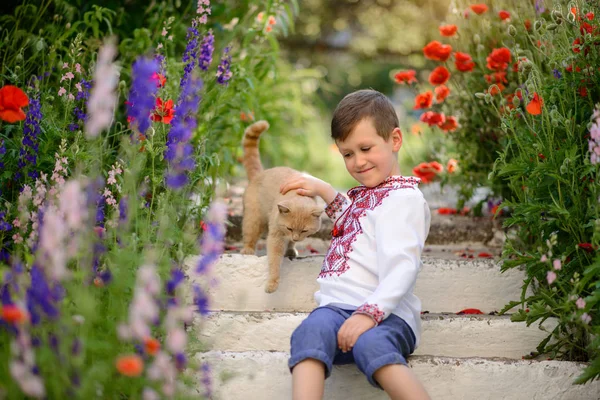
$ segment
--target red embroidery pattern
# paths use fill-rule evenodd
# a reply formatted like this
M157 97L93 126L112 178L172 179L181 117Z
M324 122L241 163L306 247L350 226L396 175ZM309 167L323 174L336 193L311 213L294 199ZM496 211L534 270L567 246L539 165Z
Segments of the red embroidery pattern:
M366 314L372 317L377 324L378 325L383 321L384 317L384 311L380 310L378 306L374 304L365 303L357 309L354 313L365 314Z
M387 179L379 185L372 188L368 188L364 186L355 187L348 192L349 197L352 199L352 203L334 224L332 241L329 248L323 263L319 278L331 276L335 275L339 276L346 272L349 268L348 261L348 255L352 250L352 245L362 231L359 219L365 215L367 211L375 209L389 194L393 189L408 188L414 189L416 185L420 182L420 178L408 177L392 177Z
M325 211L328 216L333 219L335 217L336 213L342 210L343 206L348 200L340 193L338 193L334 200L325 208Z

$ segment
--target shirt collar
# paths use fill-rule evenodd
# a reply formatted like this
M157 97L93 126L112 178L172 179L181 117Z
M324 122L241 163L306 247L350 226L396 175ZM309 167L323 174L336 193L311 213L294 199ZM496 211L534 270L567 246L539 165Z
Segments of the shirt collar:
M376 186L370 188L363 185L358 186L353 188L348 191L348 196L353 199L360 195L364 193L369 193L376 190L382 189L393 190L407 188L415 189L421 181L421 179L413 176L406 177L397 175L399 176L393 176L386 178L383 182Z

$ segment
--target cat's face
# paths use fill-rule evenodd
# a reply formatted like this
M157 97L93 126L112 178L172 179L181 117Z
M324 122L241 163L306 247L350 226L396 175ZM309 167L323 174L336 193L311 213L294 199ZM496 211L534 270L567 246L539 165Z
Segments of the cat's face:
M282 233L290 240L296 242L303 240L307 237L315 233L320 229L321 223L320 217L323 211L323 208L295 206L292 204L285 204L281 203L277 205L279 209L278 220L278 225Z

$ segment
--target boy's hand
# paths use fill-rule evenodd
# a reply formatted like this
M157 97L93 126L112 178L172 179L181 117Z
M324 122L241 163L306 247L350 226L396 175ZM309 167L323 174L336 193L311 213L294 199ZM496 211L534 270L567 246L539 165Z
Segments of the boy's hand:
M326 182L312 176L304 174L293 177L281 185L280 192L284 194L292 190L296 190L297 194L310 197L319 196L328 204L335 199L337 192Z
M350 351L353 347L358 339L362 334L376 325L375 321L370 316L363 314L354 314L345 321L338 332L338 346L344 353Z

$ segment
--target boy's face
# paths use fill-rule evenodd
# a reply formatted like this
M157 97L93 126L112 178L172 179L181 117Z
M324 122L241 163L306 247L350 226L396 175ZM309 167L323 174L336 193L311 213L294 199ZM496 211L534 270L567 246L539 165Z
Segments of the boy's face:
M378 185L391 176L400 174L397 158L397 154L402 144L402 136L399 128L395 128L387 141L377 134L377 132L370 118L365 118L356 125L344 142L336 141L338 148L344 159L346 167L351 176L361 184L368 187L373 187Z

